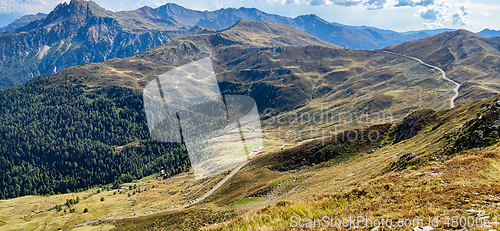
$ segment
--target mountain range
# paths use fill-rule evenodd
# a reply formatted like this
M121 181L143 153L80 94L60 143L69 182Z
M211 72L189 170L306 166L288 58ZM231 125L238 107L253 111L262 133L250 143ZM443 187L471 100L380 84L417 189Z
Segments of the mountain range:
M125 179L143 177L162 165L173 174L186 168L185 155L171 166L164 157L159 156L158 150L176 154L184 148L151 141L148 137L141 92L144 86L158 76L173 68L212 55L222 94L242 94L254 97L261 112L266 108L276 108L276 113L309 108L309 102L315 100L334 99L337 105L327 110L336 110L343 101L364 102L369 108L362 107L356 110L391 109L396 115L412 110L414 105L391 107L393 98L371 93L376 87L381 92L410 88L416 84L429 82L429 89L422 90L422 95L430 102L447 107L446 101L431 88L435 86L448 87L434 72L409 59L404 59L375 51L347 50L326 42L290 26L256 21L240 21L229 29L174 39L167 43L122 59L115 58L104 62L71 67L52 75L36 78L24 84L0 92L1 114L0 124L3 165L0 179L5 185L16 177L22 181L20 189L3 189L0 197L15 197L28 194L59 192L78 190L97 184L110 182L121 177ZM147 143L160 148L146 152L131 147L118 151L112 147L125 146L133 142ZM35 178L6 166L28 166L41 174ZM404 67L410 67L421 75L407 76L399 70ZM110 162L114 159L122 160L108 164L90 161L98 157ZM130 171L132 159L140 171ZM136 160L137 155L142 155L150 164ZM34 136L29 136L24 132L31 132L36 126L38 130ZM32 124L39 116L44 117L39 125ZM30 143L30 146L20 147L15 143ZM85 146L98 153L85 152ZM38 138L38 134L54 134ZM96 168L105 173L97 175ZM407 81L408 76L416 81ZM80 125L82 119L87 122ZM399 89L392 88L399 84ZM377 81L381 83L372 86ZM396 109L402 109L399 114Z
M383 204L395 212L394 219L406 216L409 209L416 214L424 213L432 202L439 209L430 215L448 213L467 215L468 208L456 203L454 195L488 214L498 215L496 195L500 192L497 182L500 105L499 96L474 101L475 96L461 90L458 106L449 110L453 85L443 79L440 72L409 57L413 56L446 70L450 77L462 83L481 81L473 75L452 76L456 63L467 65L467 69L496 75L495 62L486 62L479 55L495 60L496 39L486 39L465 30L444 33L380 50L350 50L333 45L287 25L242 20L225 30L193 35L176 39L126 58L71 67L52 75L35 78L25 83L0 92L0 177L2 198L18 198L2 201L0 218L5 229L43 225L62 230L92 220L99 229L113 227L118 230L192 229L229 230L268 226L286 229L290 224L288 215L299 209L309 213L345 215L347 211L368 212L372 217L387 212L378 205ZM207 179L195 180L189 169L190 164L184 144L155 142L149 137L142 97L142 88L162 73L211 55L222 95L241 94L254 97L260 111L267 147L209 197L198 204L158 214L151 213L179 207L191 203L218 184L227 172ZM293 115L308 113L312 115L326 112L374 113L381 112L392 113L394 120L374 121L375 125L353 118L355 123L328 121L318 124L309 124L293 120ZM345 138L325 140L320 131L338 132L339 138L356 130L357 123L363 123L364 139L349 141ZM307 131L320 136L275 140L281 129L287 131ZM368 142L368 131L375 131L381 136L374 142ZM261 221L270 216L274 221L263 225ZM164 179L157 176L161 168L166 172ZM385 52L389 50L408 55L408 57ZM388 193L395 200L384 200ZM75 205L67 201L74 198L78 201ZM422 44L429 46L429 50L423 50ZM30 219L16 219L27 215ZM266 108L275 108L267 114ZM421 206L414 206L416 200Z
M11 12L7 14L0 14L0 27L4 27L15 20L16 20L23 16L22 15L16 12Z
M0 33L5 32L13 32L17 29L23 27L32 22L38 20L44 19L47 15L48 14L40 13L36 13L38 14L29 15L25 15L15 20L7 25L7 26L0 28Z
M75 1L58 5L51 14L23 18L10 26L16 30L0 34L0 80L6 89L0 92L0 228L8 230L36 229L159 230L191 229L230 230L290 229L292 216L313 217L333 216L341 218L363 214L370 218L402 218L448 216L475 216L484 218L500 216L500 175L500 95L500 38L481 35L465 30L440 30L401 34L369 27L355 27L329 23L314 15L304 15L292 19L245 8L198 12L171 3L155 9L146 7L132 11L110 12L91 2ZM143 90L150 83L171 70L207 57L211 59L221 95L246 95L255 99L261 122L265 147L250 158L247 164L208 178L195 179L186 146L183 142L170 143L153 140L148 127ZM392 45L378 49L348 49L342 42L353 38L355 43L365 46ZM424 37L393 45L399 36ZM181 128L188 130L193 123L215 122L202 117ZM93 223L93 227L73 227Z
M500 30L494 30L488 29L484 29L484 30L478 33L480 35L486 38L491 37L500 37Z
M319 114L347 113L352 115L389 114L393 120L401 120L410 112L423 108L445 110L450 108L449 100L453 95L453 84L445 80L439 71L421 64L413 59L381 50L349 50L324 41L288 25L241 20L228 29L217 31L208 30L203 33L174 39L166 43L122 59L114 58L104 62L87 64L68 68L55 74L36 78L26 83L1 92L0 124L2 155L5 161L1 180L7 185L15 178L23 182L21 188L3 189L1 197L10 197L38 193L43 194L86 189L94 185L140 178L163 166L172 175L188 169L184 147L156 142L149 139L141 94L144 87L158 76L174 68L208 56L213 57L213 63L222 94L241 94L253 97L264 120L270 126L265 136L272 136L281 133L279 129L317 131L345 130L380 122L381 117L347 124L337 121L327 121L320 125L312 124L316 119L285 124L276 124L265 119L276 116L282 121L293 121L293 115L304 113ZM486 39L473 33L462 31L447 32L420 40L408 42L386 49L418 57L447 71L452 78L466 86L467 81L495 79L499 72L485 60L496 62L495 39ZM468 88L461 89L459 103L490 96L500 84L492 80L487 87L476 84L489 92L468 93ZM455 76L454 62L468 62L468 70L477 70L488 74ZM25 166L41 173L35 177L23 171L19 172L7 166ZM478 62L473 62L476 53L485 56ZM430 50L413 53L422 49L422 44L428 44ZM449 52L430 53L435 49ZM151 151L140 147L157 147ZM87 146L96 152L85 152ZM139 155L148 162L138 161ZM157 151L170 153L163 156ZM293 137L299 141L306 137ZM168 161L178 155L175 162ZM264 112L268 108L272 108L272 112ZM23 147L17 143L30 144ZM102 163L95 158L104 158Z
M0 88L3 89L17 85L37 76L56 73L69 67L91 62L100 62L113 58L123 58L167 42L172 39L209 31L226 29L233 25L240 20L252 20L289 25L333 44L356 49L375 49L397 44L402 42L429 36L440 31L430 31L410 33L400 33L368 27L354 27L328 22L315 15L304 15L294 18L290 18L266 13L254 8L230 8L213 11L199 11L187 9L178 5L170 3L154 9L146 6L132 11L110 12L91 1L73 0L69 3L59 4L49 15L40 14L22 17L1 30L7 32L0 35L0 60L1 64L0 83Z

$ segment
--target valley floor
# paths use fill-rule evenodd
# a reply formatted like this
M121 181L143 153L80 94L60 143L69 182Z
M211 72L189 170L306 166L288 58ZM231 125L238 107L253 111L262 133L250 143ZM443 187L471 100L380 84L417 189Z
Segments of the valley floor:
M188 204L189 206L189 201L199 197L220 181L222 175L202 181L196 181L192 172L183 173L163 181L158 175L147 177L132 183L123 184L121 189L110 190L99 188L92 189L82 192L48 196L28 196L7 200L0 201L0 230L54 230L72 226L84 222L95 220L103 220L129 217L156 212L179 207ZM79 203L69 207L65 205L66 200L79 198ZM62 210L58 211L54 206L62 204ZM74 209L73 213L69 209ZM88 212L83 211L88 208Z

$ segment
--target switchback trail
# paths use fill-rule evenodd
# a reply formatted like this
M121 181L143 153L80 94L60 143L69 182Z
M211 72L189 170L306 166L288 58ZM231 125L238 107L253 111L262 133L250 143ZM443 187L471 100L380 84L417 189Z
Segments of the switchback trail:
M197 200L192 202L193 203L188 204L178 207L161 211L141 215L122 218L115 218L113 217L107 218L101 221L103 221L116 221L120 220L136 218L148 216L165 212L173 211L185 208L198 203L205 199L211 195L226 182L231 178L249 162L246 162L240 165L222 180L214 187ZM83 226L90 224L92 224L100 221L102 220L91 220L93 221L89 221L78 224L71 227L72 228Z
M441 68L428 64L424 62L418 58L402 54L389 51L383 51L386 53L397 55L409 58L414 60L428 67L438 70L442 73L444 79L456 85L456 86L454 89L455 94L450 100L451 109L455 107L454 101L458 98L459 94L459 89L461 86L462 85L453 80L446 77L446 73Z

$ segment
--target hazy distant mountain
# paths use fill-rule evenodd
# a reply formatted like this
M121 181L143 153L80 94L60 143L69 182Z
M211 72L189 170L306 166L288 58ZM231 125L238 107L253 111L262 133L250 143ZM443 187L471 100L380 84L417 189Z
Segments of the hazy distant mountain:
M304 15L292 18L266 13L254 8L229 8L212 11L199 11L187 9L174 3L169 3L154 10L163 18L172 20L181 25L187 26L198 25L202 27L210 27L219 30L228 28L240 20L248 20L261 21L289 25L313 35L323 40L342 46L348 46L353 49L377 49L407 41L423 38L443 32L453 30L451 29L441 29L433 30L415 31L400 33L394 31L365 26L349 26L334 22L330 23L315 15Z
M207 15L207 19L201 18L197 25L204 27L211 27L215 29L224 29L234 24L239 20L252 20L284 24L293 26L298 29L306 32L324 40L340 46L349 47L353 49L377 49L401 43L406 41L423 38L436 34L438 30L427 33L418 32L400 33L393 31L364 26L348 26L337 23L330 23L321 18L316 15L304 15L294 18L290 18L277 15L268 14L254 8L241 8L237 9L231 8L214 11L218 16ZM176 6L178 9L180 6Z
M43 13L39 13L37 14L31 15L27 15L20 17L22 18L17 19L8 25L2 28L0 28L0 33L3 32L13 32L17 29L23 27L32 22L38 20L43 19L48 15Z
M422 33L428 34L429 36L434 35L436 35L444 32L451 31L455 31L455 29L444 28L440 29L425 30L417 31L413 31L403 32L400 34L407 35Z
M493 30L489 29L485 29L477 34L481 35L481 36L486 38L491 37L500 37L500 30Z
M7 14L0 14L0 28L3 27L4 27L13 22L13 21L22 17L22 15L16 12L11 12Z
M343 27L351 29L360 30L370 29L379 33L384 34L388 34L397 33L396 31L381 29L375 27L365 26L355 26L347 25L335 22L333 22L330 24Z
M379 29L375 30L371 28L364 28L366 29L358 28L352 29L352 27L340 26L337 24L333 24L326 21L315 15L302 15L304 16L299 16L294 19L295 25L298 28L316 36L319 38L337 45L354 49L377 49L407 41L422 38L428 36L427 34L415 34L405 35L395 32L390 33L389 31L385 30L383 32Z
M205 27L211 27L218 30L224 29L234 25L237 21L242 20L251 20L283 24L294 26L294 21L290 18L277 15L269 14L263 12L257 9L253 8L242 8L237 9L229 8L216 11L217 17L210 19L202 19L196 24Z

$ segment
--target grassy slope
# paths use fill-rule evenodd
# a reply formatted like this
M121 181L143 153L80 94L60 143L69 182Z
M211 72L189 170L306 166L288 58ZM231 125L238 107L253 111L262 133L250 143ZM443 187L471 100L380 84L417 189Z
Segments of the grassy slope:
M74 230L105 229L129 230L133 227L137 230L170 230L183 227L193 230L204 228L215 230L287 229L290 216L315 217L326 215L348 216L362 214L374 218L411 218L428 216L467 215L466 210L473 208L493 217L498 215L500 190L498 173L500 164L499 149L497 145L485 148L459 151L449 148L451 141L467 133L469 127L479 128L473 122L481 115L492 115L498 108L492 97L481 101L461 106L453 110L440 112L424 111L412 114L407 120L416 120L418 133L398 142L391 141L405 130L401 130L403 122L389 126L377 127L382 133L381 141L350 152L346 148L337 155L324 159L316 158L322 150L339 150L334 141L323 147L319 141L311 141L303 145L286 149L278 143L273 144L274 149L268 149L268 154L258 156L204 203L183 210L134 219L100 223L95 226L82 227ZM32 224L40 228L41 222L55 215L56 211L47 211L3 227L22 227ZM128 214L153 211L154 199L141 192L142 199L136 201L145 205L123 208ZM80 211L86 206L85 201L77 205L77 214L58 215L66 222L64 226L92 219ZM284 163L281 167L283 171L271 171L281 166L284 158L296 156L305 152L306 162L298 161L288 172ZM127 215L119 208L93 218L101 219L117 212ZM176 177L162 182L168 185L187 181ZM110 192L105 192L106 203L116 200ZM91 215L95 206L102 206L99 201L90 201ZM66 198L75 198L73 194L59 196L61 204ZM16 203L15 200L2 201L1 206ZM166 188L155 188L150 194L157 194ZM379 150L380 144L387 144ZM101 195L91 197L96 200Z
M500 52L498 49L498 40L494 39L486 39L474 33L464 30L457 30L459 31L448 32L422 39L407 42L386 48L386 49L420 58L425 62L439 67L446 71L448 77L462 84L460 91L460 97L456 100L460 104L469 102L494 95L499 93L499 81L500 73L498 67L500 63Z
M63 194L50 196L27 196L6 200L0 200L0 225L2 230L19 230L23 227L27 230L53 230L61 228L67 228L82 222L94 220L103 220L108 217L124 218L178 207L186 204L205 193L219 182L225 176L227 172L202 180L196 180L192 172L182 173L170 178L163 180L154 175L129 183L123 184L121 189L117 190L104 191L97 193L98 188L94 188L84 192ZM80 196L80 202L72 207L76 211L70 214L68 206L63 206L64 211L57 212L54 208L55 205L63 205L67 199L74 199ZM107 230L115 227L114 224L107 223L96 226L90 225L76 228L75 230ZM200 207L204 211L211 210L220 211L231 216L226 218L233 218L236 214L230 209L218 209L210 205ZM278 141L264 142L267 149L273 149L281 147L282 143ZM136 185L142 192L138 194L136 190L129 190L129 186ZM185 209L173 214L184 214ZM121 226L129 223L116 223L116 226ZM89 213L83 213L85 208L89 209ZM211 223L211 219L206 218L206 223ZM105 198L104 202L99 201L101 197ZM150 216L142 219L149 221Z
M274 116L281 112L289 112L278 116L282 119L289 121L293 115L305 113L337 113L352 113L354 117L374 113L378 115L385 113L392 116L394 121L402 118L412 111L422 108L431 108L442 111L450 106L446 102L453 96L452 84L443 80L437 72L410 59L377 51L349 50L339 49L314 37L287 26L276 24L251 21L241 21L229 29L216 33L196 35L174 40L164 45L137 54L129 58L109 60L103 63L94 63L70 68L49 78L56 84L63 81L95 87L120 86L130 88L140 94L143 87L156 77L176 67L209 56L214 56L214 67L223 94L245 94L255 98L261 112L267 108L275 108ZM392 121L357 122L348 124L330 121L319 124L304 123L279 125L286 130L319 130L330 131L335 129L334 124L340 130ZM272 135L276 135L277 131L270 128ZM275 128L277 124L265 123Z
M441 110L448 108L447 100L453 96L452 85L448 82L443 80L437 72L410 59L383 53L370 51L350 51L328 47L316 46L307 46L303 47L289 46L274 48L251 47L241 46L239 41L233 38L231 34L248 33L244 30L232 28L223 32L208 36L200 35L174 41L168 44L138 54L130 58L110 60L99 64L90 64L69 69L52 77L56 81L68 81L93 86L122 86L134 89L138 92L151 80L173 68L204 57L213 49L215 69L223 94L245 94L255 98L260 111L270 108L276 108L275 114L285 111L290 112L280 117L289 121L291 116L296 114L321 112L326 113L356 113L356 115L376 113L392 114L394 120L401 119L413 110L424 108L430 108ZM303 127L312 125L313 129L320 127L331 130L335 122L325 122L321 126L305 123L281 126L303 129ZM264 34L259 36L271 36L267 43L274 43L282 40L273 38L274 33ZM228 40L239 44L224 45ZM342 130L353 126L343 126L338 129ZM285 44L297 44L293 42Z
M131 183L123 184L121 189L107 191L97 188L82 192L48 196L28 196L7 200L0 201L0 219L3 223L2 230L19 230L24 227L28 230L54 230L74 225L85 221L100 220L113 216L119 218L145 214L177 207L188 203L203 194L220 181L225 174L221 174L207 179L196 181L192 172L188 173L182 173L166 180L150 176ZM66 199L75 199L80 197L80 202L70 207L75 209L74 213L69 213L69 208L65 205ZM54 209L54 205L62 205L65 212ZM137 185L137 189L129 190L129 186ZM84 214L84 208L88 208L89 212ZM100 201L101 197L105 198L105 201ZM97 193L98 189L102 191Z
M476 217L476 215L466 211L472 209L490 217L500 217L500 194L499 175L500 163L499 148L495 146L481 150L466 151L455 155L449 156L398 172L392 172L367 181L362 181L337 192L323 193L308 199L299 201L287 199L272 205L246 213L229 222L209 227L208 230L250 230L255 229L264 230L285 229L290 226L290 216L296 216L302 218L320 219L324 216L332 216L336 218L346 218L360 216L366 216L372 219L391 219L395 221L399 219L409 219L435 217L443 217L439 221L441 227L446 228L444 216L471 216Z
M250 211L229 222L209 227L210 230L221 230L284 229L290 225L290 216L306 218L320 218L324 216L347 218L350 216L365 215L373 219L388 218L392 219L443 216L472 215L465 210L474 209L492 217L500 217L500 174L500 149L497 144L480 149L456 150L450 151L448 142L450 135L457 134L470 124L470 121L476 121L479 114L488 114L491 110L493 98L484 100L462 106L454 110L439 113L436 119L427 122L416 136L400 142L388 145L376 152L346 163L337 167L302 173L311 175L303 190L281 199L282 201L272 205ZM442 218L439 223L444 226Z
M349 159L333 159L329 161L297 171L278 172L269 170L275 163L279 163L279 156L294 153L294 149L305 151L317 144L314 140L302 146L273 153L257 158L248 165L219 191L203 206L233 209L240 215L230 221L219 223L220 219L209 223L202 229L215 230L283 230L290 226L290 216L320 218L325 215L344 218L361 214L373 218L389 218L393 219L435 216L477 216L465 210L482 211L480 215L499 216L500 196L500 179L498 173L500 169L500 149L497 144L480 149L460 150L449 149L450 139L455 139L453 134L459 134L482 114L489 114L494 104L492 97L484 100L460 106L454 110L432 113L432 119L426 119L429 113L417 113L408 118L418 120L418 133L401 141L381 140L386 146L376 151L371 150L361 155L354 155ZM145 218L122 223L115 229L122 230L132 227L141 230L153 227L159 230L169 230L168 222L154 222ZM397 137L402 123L398 123L388 129L385 138L390 139ZM170 220L177 214L167 213L156 219ZM179 216L180 220L188 220L190 216ZM198 225L193 228L197 229L204 225Z

